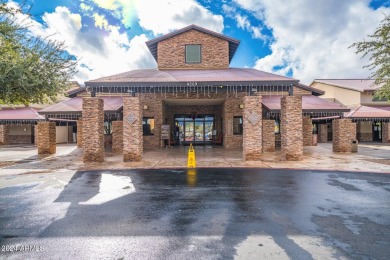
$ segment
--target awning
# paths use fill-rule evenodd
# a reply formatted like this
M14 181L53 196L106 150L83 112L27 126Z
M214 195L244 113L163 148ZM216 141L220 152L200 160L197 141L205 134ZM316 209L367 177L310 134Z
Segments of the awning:
M351 110L350 112L345 114L346 119L347 118L356 119L390 119L390 106L363 106L361 105Z
M0 122L5 123L30 123L45 120L43 119L45 118L38 114L38 110L30 107L22 107L18 108L4 108L0 109Z

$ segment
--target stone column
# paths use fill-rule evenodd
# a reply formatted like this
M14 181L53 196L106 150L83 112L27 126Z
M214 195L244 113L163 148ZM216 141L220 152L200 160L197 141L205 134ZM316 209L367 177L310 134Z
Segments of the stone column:
M38 154L55 154L56 152L56 126L55 122L39 122L37 125L37 140Z
M327 124L319 124L318 127L318 143L327 143L328 141L328 128Z
M275 121L273 120L263 120L262 125L262 152L274 152L275 150Z
M82 130L82 136L83 156L83 162L103 162L104 160L104 102L102 99L95 97L84 97L83 100L82 123L82 127L78 131Z
M281 159L286 160L295 161L302 160L303 150L302 120L302 96L284 96L281 100Z
M112 152L115 153L122 153L123 151L123 121L113 121L112 124Z
M243 124L243 154L244 160L261 160L262 146L262 96L245 96L244 99Z
M143 143L142 120L142 111L140 107L140 102L139 97L123 97L123 160L124 162L129 161L141 161L143 154Z
M390 123L388 122L382 122L382 143L390 143Z
M9 144L9 137L10 129L10 125L0 125L0 145L5 145Z
M77 121L77 146L78 148L82 148L83 134L82 136L83 130L83 123L82 118L79 118Z
M303 117L303 127L302 125L303 131L302 130L303 137L303 146L313 146L313 134L312 121L310 117Z
M351 123L353 122L349 119L336 119L332 121L333 128L332 132L333 136L333 151L336 152L352 152L352 140L356 140L356 123Z

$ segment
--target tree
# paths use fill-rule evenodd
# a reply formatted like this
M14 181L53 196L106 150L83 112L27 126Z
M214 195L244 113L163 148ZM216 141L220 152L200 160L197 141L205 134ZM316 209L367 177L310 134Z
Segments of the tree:
M38 36L34 36L29 30L28 25L22 24L15 18L17 14L28 14L28 12L23 12L22 8L17 9L7 6L4 2L0 4L0 103L7 104L19 104L42 103L51 100L56 100L57 95L65 90L67 83L76 72L77 61L69 53L65 51L64 43L50 40L50 38L42 38Z
M369 68L372 72L370 78L375 80L375 84L379 85L383 84L381 88L375 91L375 96L379 98L387 98L390 102L390 16L385 14L385 18L381 21L380 25L372 35L368 35L369 40L355 43L349 47L356 47L356 54L362 54L362 58L370 54L369 60L369 64L363 66Z

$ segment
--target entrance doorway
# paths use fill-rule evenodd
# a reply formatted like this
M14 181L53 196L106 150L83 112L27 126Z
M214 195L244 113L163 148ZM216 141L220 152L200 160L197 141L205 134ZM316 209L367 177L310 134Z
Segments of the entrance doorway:
M382 141L382 122L373 122L373 141L378 141L378 142Z
M214 115L196 115L196 118L192 115L175 115L174 119L176 128L175 135L175 139L179 141L180 144L186 145L192 143L195 145L200 145L211 144L213 132L214 124Z

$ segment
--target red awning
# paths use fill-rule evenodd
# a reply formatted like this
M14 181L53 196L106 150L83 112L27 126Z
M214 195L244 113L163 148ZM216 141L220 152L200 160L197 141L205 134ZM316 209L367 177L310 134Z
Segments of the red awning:
M354 119L355 118L371 118L369 119L378 118L390 118L390 106L358 106L345 115L345 117Z
M43 119L45 118L38 114L38 110L30 107L23 107L19 108L4 108L0 109L0 120L6 121L8 120L13 121L22 120L20 121L25 121L29 120L34 121L45 120Z

